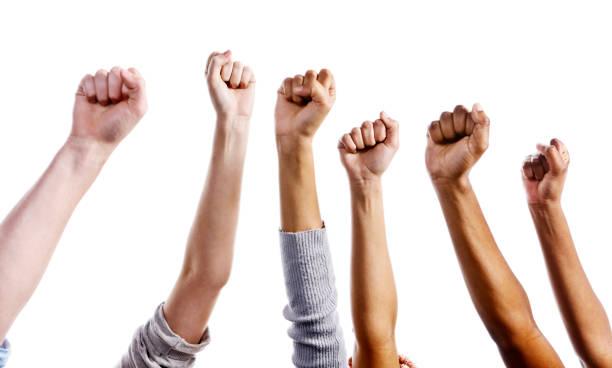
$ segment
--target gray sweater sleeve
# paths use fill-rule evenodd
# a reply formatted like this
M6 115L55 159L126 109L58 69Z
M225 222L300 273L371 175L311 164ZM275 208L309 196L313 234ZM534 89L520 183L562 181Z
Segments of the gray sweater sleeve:
M285 280L285 284L289 302L284 311L284 317L293 323L288 332L294 343L293 364L300 368L312 367L333 368L347 366L346 354L343 336L337 311L337 293L330 252L325 229L294 233L280 232L281 251Z
M196 354L202 350L208 345L210 340L208 330L206 328L200 343L196 344L191 344L187 342L171 330L165 318L163 311L163 303L157 308L153 317L145 324L138 328L129 347L128 351L123 357L120 363L115 368L188 368L193 367Z

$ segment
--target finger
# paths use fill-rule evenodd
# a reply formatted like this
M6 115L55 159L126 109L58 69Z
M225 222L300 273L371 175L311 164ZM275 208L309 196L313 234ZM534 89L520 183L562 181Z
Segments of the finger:
M489 136L489 131L490 121L488 117L485 113L482 107L479 103L475 103L472 110L470 114L472 120L474 124L473 129L472 135L474 136L477 150L482 153L488 148Z
M357 150L361 150L365 148L365 146L362 138L361 131L359 128L356 127L352 129L350 134L352 139L355 144Z
M466 118L465 135L465 136L469 136L473 133L475 124L471 114L469 112Z
M313 84L317 79L317 73L313 70L309 70L305 73L302 85L306 85L308 86Z
M121 77L121 68L116 66L111 69L108 78L108 93L110 100L114 103L120 102L122 99L122 89L123 83Z
M435 143L439 144L443 143L444 139L440 126L440 122L438 121L433 121L429 126L428 131L428 135L432 140Z
M371 121L366 121L362 124L361 128L361 132L363 141L365 146L367 147L371 147L376 145L376 140L375 140L373 124Z
M553 138L550 143L556 147L562 158L566 168L569 166L570 160L569 152L567 148L564 143L560 140L556 138Z
M240 86L240 82L242 78L242 75L244 67L241 62L235 61L233 64L232 73L230 79L230 87L233 88L237 88Z
M385 111L381 111L380 115L380 119L385 126L386 130L386 136L385 143L388 143L396 149L399 148L399 123L395 120L390 117Z
M455 140L455 133L453 123L453 117L450 112L446 111L441 114L439 120L442 133L445 140L451 142Z
M534 180L535 176L531 163L531 156L529 156L524 160L523 165L523 175L529 180Z
M246 66L243 70L242 77L240 83L240 88L247 88L249 87L251 83L255 83L254 73L250 67Z
M228 50L221 54L217 54L211 57L210 65L207 71L207 77L211 80L221 80L220 75L222 67L226 64L231 62L231 52L232 51Z
M533 170L534 174L536 180L540 181L543 179L545 172L539 156L540 155L532 155L531 158L531 166Z
M569 155L566 162L564 159L558 147L566 148L565 147L559 140L553 139L551 141L551 145L546 147L544 154L549 165L551 174L554 176L561 174L565 170L567 169L569 162Z
M104 106L108 104L109 100L108 99L108 71L101 69L96 72L94 79L96 92L96 98L99 103Z
M232 75L233 63L229 62L222 66L220 74L222 80L227 83L229 82Z
M374 129L374 133L375 141L378 142L384 142L386 138L386 128L383 122L379 119L378 119L373 123Z
M213 57L218 55L221 53L217 52L212 52L209 56L207 60L205 70L205 72L206 76L209 72L210 65Z
M292 88L293 78L286 78L283 82L281 87L279 91L287 100L291 101L292 99Z
M295 75L292 82L292 99L294 103L301 104L303 103L304 99L300 93L303 83L304 77L301 75Z
M92 103L96 103L96 95L94 77L90 74L86 74L82 79L77 91L77 95L83 96L87 98L88 102Z
M135 111L141 115L145 113L147 108L145 85L144 77L134 68L129 68L128 70L122 69L121 74L122 81L125 88L125 93L129 99L133 101L130 105L135 109Z
M329 90L335 88L335 81L333 75L330 70L326 69L321 69L317 76L317 80L324 88L325 89Z
M455 134L459 137L462 137L466 135L465 131L466 129L466 119L468 114L468 110L462 105L455 106L455 108L452 115L453 119L453 125Z
M350 134L347 133L342 136L339 143L339 148L343 148L349 152L351 153L355 153L357 152L357 148Z

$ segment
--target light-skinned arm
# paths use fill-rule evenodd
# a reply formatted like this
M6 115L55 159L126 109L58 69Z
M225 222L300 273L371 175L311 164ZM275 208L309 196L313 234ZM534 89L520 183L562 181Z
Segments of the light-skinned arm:
M356 340L352 362L353 368L370 367L389 367L398 366L398 356L395 340L395 328L397 312L397 297L392 268L387 246L384 217L382 191L382 175L390 163L399 146L399 127L397 122L382 112L379 119L373 121L366 121L359 127L352 128L351 132L343 135L338 146L342 163L347 171L351 194L352 216L351 297L352 316Z
M212 102L217 114L211 158L206 181L188 241L182 270L174 287L163 309L166 320L171 329L189 343L196 344L200 342L219 294L229 278L232 264L234 245L239 211L242 177L247 144L249 123L253 106L255 90L255 78L251 68L232 61L230 51L223 53L213 53L209 58L206 69L207 82Z
M101 69L94 75L85 75L77 90L73 114L73 125L69 137L38 181L6 217L0 226L0 282L0 342L4 339L10 327L21 310L30 298L42 277L59 240L76 206L94 181L114 149L133 128L145 113L147 108L144 80L135 69L125 70L115 66L110 72Z
M509 267L497 246L484 217L468 177L471 169L488 147L489 137L489 119L479 104L475 104L471 112L462 106L457 106L453 112L444 112L438 120L431 123L427 135L426 164L433 184L439 199L470 296L485 326L498 347L504 361L508 367L562 367L561 361L535 323L528 298L523 288Z
M537 232L545 259L551 283L567 330L575 349L584 367L612 367L612 333L609 320L603 307L593 290L578 257L561 204L561 196L570 160L566 146L559 139L552 139L549 145L537 144L538 154L528 156L523 165L523 180L527 195L528 206Z

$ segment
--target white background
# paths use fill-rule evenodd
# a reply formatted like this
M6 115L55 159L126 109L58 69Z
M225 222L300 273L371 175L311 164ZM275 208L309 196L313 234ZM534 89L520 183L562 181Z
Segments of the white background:
M286 302L278 245L279 208L273 118L276 90L284 77L325 66L334 72L338 90L336 103L315 141L317 179L322 213L328 227L339 291L339 309L349 352L353 342L349 304L350 219L348 185L335 148L339 135L384 109L401 122L401 148L384 178L387 230L399 295L398 348L422 367L491 367L503 365L472 305L462 279L439 206L424 167L426 125L457 104L481 103L491 118L491 145L472 173L472 182L499 246L528 293L538 325L568 366L578 366L553 297L527 207L520 178L521 159L535 150L535 144L557 136L567 143L572 159L563 202L582 261L601 300L611 311L609 213L612 202L608 167L612 73L609 47L612 28L606 2L526 1L500 2L487 1L367 2L296 1L168 2L161 6L151 1L3 1L0 7L0 213L6 214L47 166L69 132L74 92L83 74L116 65L137 67L147 79L150 109L139 125L119 147L75 212L41 284L7 336L15 346L9 367L109 367L119 360L136 329L168 295L181 265L184 247L206 172L215 117L205 87L204 64L210 51L232 49L236 58L253 67L258 81L245 176L233 274L216 307L210 323L213 342L198 358L197 367L290 367L292 347L281 311Z

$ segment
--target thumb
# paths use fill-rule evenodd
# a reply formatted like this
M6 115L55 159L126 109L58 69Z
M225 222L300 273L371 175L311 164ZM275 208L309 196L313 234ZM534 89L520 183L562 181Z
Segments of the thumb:
M228 50L223 53L212 53L207 64L205 73L209 80L209 81L213 81L216 83L224 83L221 77L221 70L224 65L231 62L231 58L232 54L230 50Z
M485 113L482 107L479 103L474 103L470 116L474 124L474 128L472 134L475 139L476 149L480 152L478 153L483 153L488 148L489 138L489 131L490 121L488 117Z
M143 115L147 108L145 89L145 81L139 72L134 68L129 68L128 70L122 69L120 73L123 84L126 88L125 90L128 97L128 105L136 110L139 115Z
M381 111L380 116L381 120L384 124L386 129L386 138L384 142L385 144L389 144L396 149L399 148L399 123L395 120L390 117L385 111Z

